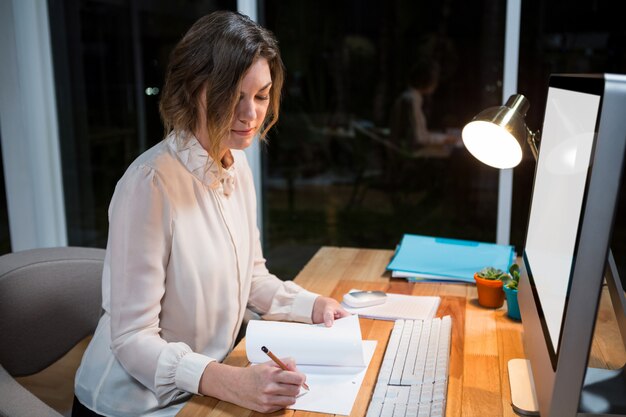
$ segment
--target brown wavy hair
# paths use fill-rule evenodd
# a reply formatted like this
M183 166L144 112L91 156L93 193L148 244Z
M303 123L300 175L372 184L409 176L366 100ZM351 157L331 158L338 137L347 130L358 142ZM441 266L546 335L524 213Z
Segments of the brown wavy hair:
M200 96L205 90L207 129L210 143L209 156L218 162L221 143L230 132L230 127L239 98L240 85L246 72L257 59L265 58L268 62L272 80L272 86L270 92L270 104L260 134L263 141L270 128L278 121L281 93L284 77L284 69L279 50L277 41L272 33L242 14L226 11L218 11L205 16L196 21L172 51L168 64L162 96L159 107L160 113L165 129L165 136L174 131L192 133L197 128Z

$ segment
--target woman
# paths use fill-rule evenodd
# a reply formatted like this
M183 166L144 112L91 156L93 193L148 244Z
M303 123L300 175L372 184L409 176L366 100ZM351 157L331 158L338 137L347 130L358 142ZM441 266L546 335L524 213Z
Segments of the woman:
M424 111L424 104L425 98L432 95L438 87L439 81L439 65L434 61L420 60L411 70L409 76L409 85L394 102L391 114L391 140L397 145L407 151L415 151L424 146L433 145L451 145L460 143L460 138L453 135L430 131Z
M334 319L348 315L335 300L310 293L291 282L283 282L267 271L260 247L253 179L243 151L259 133L262 137L277 120L284 70L273 34L241 15L229 12L215 12L197 21L172 52L160 107L167 134L165 139L135 160L118 183L109 208L110 227L103 276L103 315L76 375L74 415L136 416L174 415L192 394L208 395L258 411L271 412L293 404L305 377L288 361L289 371L283 371L271 362L241 369L220 363L233 347L247 306L265 318L331 324Z

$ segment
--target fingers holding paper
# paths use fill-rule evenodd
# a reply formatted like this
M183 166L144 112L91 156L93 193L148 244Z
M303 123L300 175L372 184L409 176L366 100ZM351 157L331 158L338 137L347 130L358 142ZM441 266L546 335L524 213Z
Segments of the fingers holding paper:
M315 324L320 323L324 323L326 327L331 327L336 319L352 315L344 309L334 298L320 296L315 299L312 315L312 322Z

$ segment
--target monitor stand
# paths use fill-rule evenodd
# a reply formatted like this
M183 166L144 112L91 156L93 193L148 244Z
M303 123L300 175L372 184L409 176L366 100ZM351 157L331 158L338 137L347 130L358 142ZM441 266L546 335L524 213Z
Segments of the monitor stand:
M536 396L530 361L525 359L511 359L508 363L509 381L511 393L511 406L516 414L524 416L539 416L539 407Z
M626 373L624 367L615 370L588 368L581 392L578 417L620 416L626 416ZM513 359L508 362L509 379L512 407L515 413L522 416L539 416L539 408L536 396L530 361L523 359ZM622 283L611 251L609 249L605 277L623 344L626 348L626 300L624 292L625 287Z

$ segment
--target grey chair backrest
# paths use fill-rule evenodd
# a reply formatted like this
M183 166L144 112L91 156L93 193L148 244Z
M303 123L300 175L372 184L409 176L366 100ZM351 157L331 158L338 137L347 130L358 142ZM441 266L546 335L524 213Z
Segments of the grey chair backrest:
M59 247L22 251L0 256L0 263L0 360L0 375L0 397L5 406L8 393L15 399L21 394L13 392L12 381L6 381L7 371L12 377L29 375L41 371L59 359L79 342L94 331L101 314L101 279L105 251L99 248ZM5 410L0 405L0 415L11 415Z

